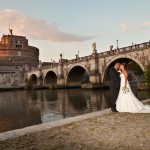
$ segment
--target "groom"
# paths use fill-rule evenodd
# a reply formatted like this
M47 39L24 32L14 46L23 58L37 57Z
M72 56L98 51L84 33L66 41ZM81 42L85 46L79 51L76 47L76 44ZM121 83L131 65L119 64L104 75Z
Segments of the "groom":
M117 112L116 107L116 103L115 105L118 96L120 85L120 79L119 75L120 77L120 72L118 72L118 71L120 67L120 63L116 62L114 66L111 68L109 73L110 77L110 86L111 100L111 109L113 112Z

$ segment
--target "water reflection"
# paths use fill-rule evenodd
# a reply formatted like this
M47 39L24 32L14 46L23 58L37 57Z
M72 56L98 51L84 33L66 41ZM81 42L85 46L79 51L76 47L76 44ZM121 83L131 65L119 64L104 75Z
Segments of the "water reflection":
M71 89L67 90L55 90L53 91L49 90L21 91L5 92L1 92L0 95L0 132L2 132L15 129L42 123L61 119L87 113L94 111L100 110L105 108L110 107L110 94L109 90L88 90L74 89ZM136 92L139 99L145 99L150 98L150 92L148 91L138 91L140 92Z
M27 96L25 92L21 92L22 91L18 92L6 92L0 93L0 132L6 131L8 130L15 129L19 127L20 128L27 126L33 125L34 124L38 124L42 122L40 118L41 114L40 109L36 109L36 107L34 107L30 106L30 101L27 100Z

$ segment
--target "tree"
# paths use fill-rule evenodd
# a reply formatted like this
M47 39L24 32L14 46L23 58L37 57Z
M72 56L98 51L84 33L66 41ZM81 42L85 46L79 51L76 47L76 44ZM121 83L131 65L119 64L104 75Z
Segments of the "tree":
M150 63L149 63L146 69L145 76L146 81L150 86Z
M26 79L25 82L25 89L27 90L31 90L33 87L32 83L30 79Z

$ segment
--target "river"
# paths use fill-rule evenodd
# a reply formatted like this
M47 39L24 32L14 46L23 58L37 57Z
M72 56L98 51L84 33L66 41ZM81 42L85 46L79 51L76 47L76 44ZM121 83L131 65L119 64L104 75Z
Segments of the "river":
M49 122L56 120L58 120L87 113L104 109L110 107L110 94L109 89L103 90L94 90L72 89L54 90L50 90L46 89L48 90L43 90L21 91L16 91L0 92L0 132L3 132L16 129L22 128L33 125ZM141 100L150 98L150 92L148 91L137 91L139 92L135 92L138 99Z

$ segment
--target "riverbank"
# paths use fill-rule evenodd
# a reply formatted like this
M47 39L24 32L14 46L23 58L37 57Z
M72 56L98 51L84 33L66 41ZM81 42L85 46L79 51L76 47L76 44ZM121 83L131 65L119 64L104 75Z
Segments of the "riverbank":
M0 150L14 150L18 149L22 150L54 150L58 149L69 150L75 150L79 149L92 150L97 149L106 150L118 150L120 149L125 150L129 149L134 150L146 150L150 149L150 143L149 145L150 138L149 134L150 130L150 125L149 127L150 119L150 114L142 114L120 113L112 113L109 108L101 111L91 113L70 118L43 124L16 130L5 132L0 134ZM150 99L142 102L146 103L150 102Z
M11 88L0 88L0 92L11 91L18 91L25 90L25 88L23 87L15 87Z

